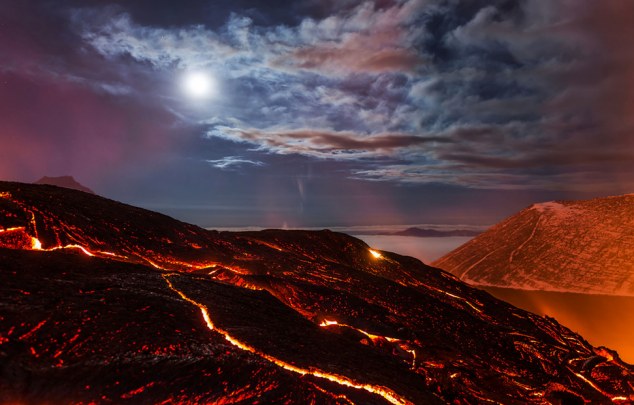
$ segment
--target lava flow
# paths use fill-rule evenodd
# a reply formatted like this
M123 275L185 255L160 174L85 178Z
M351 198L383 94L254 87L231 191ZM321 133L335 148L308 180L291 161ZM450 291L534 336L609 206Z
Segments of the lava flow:
M412 357L411 361L413 369L415 367L416 357L416 351L410 348L408 344L400 339L395 338L391 337L373 334L364 330L357 328L353 326L341 323L337 321L324 319L319 325L321 327L328 327L332 326L348 328L356 331L366 336L371 339L375 343L381 340L384 340L390 343L397 343L400 348L406 352L410 353Z
M450 275L414 259L371 249L359 239L328 231L215 232L86 193L55 187L0 182L0 376L0 397L15 403L37 403L46 400L83 403L131 400L152 403L170 402L209 403L256 401L281 403L412 403L621 402L634 401L634 370L612 350L593 346L552 319L529 314L465 284Z
M400 340L399 339L388 337L372 334L361 329L356 328L352 326L341 323L337 321L329 320L324 320L318 325L322 327L335 326L350 328L357 331L373 340L381 338L391 342Z
M364 390L381 396L391 403L397 405L411 404L411 402L385 387L359 383L354 381L347 377L329 373L318 369L307 369L295 366L289 363L262 352L247 344L238 340L225 331L217 327L211 320L208 309L203 305L186 296L183 292L175 288L169 279L169 275L162 275L170 289L177 293L183 299L199 308L206 324L209 329L223 335L225 339L233 345L243 350L257 355L289 371L303 375L307 374L334 382L345 386Z

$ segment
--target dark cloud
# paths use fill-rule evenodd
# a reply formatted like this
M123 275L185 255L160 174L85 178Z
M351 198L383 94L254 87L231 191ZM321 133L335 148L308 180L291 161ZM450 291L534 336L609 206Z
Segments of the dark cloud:
M448 161L459 162L470 167L478 167L502 169L520 169L545 168L560 166L587 165L611 163L619 163L623 162L634 163L634 155L621 152L604 153L606 152L594 152L562 151L560 152L551 152L540 155L521 155L515 158L486 157L481 154L470 154L448 153L438 156L442 159Z
M448 143L452 141L444 137L429 137L407 134L385 133L368 136L350 132L336 132L318 131L310 129L290 130L274 130L262 131L254 129L243 130L224 126L218 126L209 132L209 136L238 141L247 142L261 147L273 152L284 154L294 153L322 158L338 158L343 155L347 155L344 159L355 157L382 157L397 153L399 150L416 148L426 144L441 143Z
M245 199L245 205L308 210L326 186L311 194L307 178L288 175L308 165L327 182L418 197L404 188L430 188L442 183L440 194L455 186L462 190L525 189L548 195L555 191L616 193L634 185L629 166L633 161L634 53L631 49L633 4L624 1L468 0L390 0L365 2L320 0L257 2L253 0L172 2L164 1L75 0L0 2L0 105L2 140L0 176L29 180L45 175L80 173L115 190L119 178L137 176L137 183L156 181L158 171L167 179L166 189L154 188L155 193L183 195L185 186L231 189L220 176L244 179L253 174L269 173L248 185L254 193L276 190L288 203L265 196L253 197L236 185L234 199ZM220 83L216 99L190 101L178 85L184 73L191 70L208 71ZM376 204L406 204L377 198ZM163 172L168 167L175 173L171 177ZM217 205L231 206L229 199Z
M413 51L401 49L388 49L371 52L359 46L352 46L346 44L340 48L328 48L324 47L314 48L301 48L293 52L290 56L286 55L277 60L274 64L285 65L302 69L322 71L326 69L336 72L357 72L364 71L376 73L385 72L411 72L423 64L423 59Z

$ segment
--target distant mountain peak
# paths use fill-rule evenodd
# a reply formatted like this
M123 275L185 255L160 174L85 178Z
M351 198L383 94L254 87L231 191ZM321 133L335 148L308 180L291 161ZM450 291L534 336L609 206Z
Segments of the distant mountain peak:
M68 176L49 177L45 176L33 183L38 184L52 185L81 191L86 192L91 194L95 194L92 190L84 186L75 180L73 176L67 175Z

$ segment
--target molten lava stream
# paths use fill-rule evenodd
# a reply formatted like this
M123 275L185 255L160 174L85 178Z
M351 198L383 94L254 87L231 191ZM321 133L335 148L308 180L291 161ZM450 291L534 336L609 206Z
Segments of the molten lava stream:
M581 380L588 384L591 387L601 394L608 398L610 398L612 402L622 402L629 401L628 398L621 396L615 396L607 392L599 387L592 381L584 376L580 373L575 371L569 367L567 367L569 371Z
M368 332L350 325L339 323L338 321L328 320L323 320L318 326L324 327L333 326L344 327L355 330L373 340L380 338L382 338L390 342L396 342L400 341L400 339L384 336L372 334Z
M397 405L413 405L413 403L402 397L390 389L386 387L367 384L357 382L345 376L330 373L314 368L307 369L293 365L282 360L260 351L253 347L236 339L227 332L219 328L212 322L207 307L190 298L172 284L169 277L177 274L164 274L163 277L171 290L175 292L184 300L198 307L201 311L204 320L208 328L221 334L228 342L242 350L250 352L287 370L302 375L310 375L328 380L347 387L351 387L357 389L362 389L381 396L390 403Z
M3 229L0 229L0 233L10 232L19 231L24 231L25 227L21 226L22 227L15 227Z
M400 348L412 356L412 361L411 368L414 369L416 364L416 351L403 345L401 339L385 336L380 335L376 335L350 325L340 323L336 321L324 319L319 325L321 327L327 327L332 326L343 327L351 329L356 331L368 337L373 341L380 339L384 339L391 343L398 343Z

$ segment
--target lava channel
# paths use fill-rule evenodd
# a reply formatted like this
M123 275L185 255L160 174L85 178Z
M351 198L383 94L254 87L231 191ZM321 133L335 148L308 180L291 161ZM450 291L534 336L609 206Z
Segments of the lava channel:
M274 357L238 340L232 336L226 331L219 328L214 324L210 317L209 312L206 306L190 298L181 291L177 289L169 279L170 276L177 275L172 273L162 275L169 287L184 300L198 307L201 311L204 321L209 329L221 334L228 342L242 350L250 352L289 371L302 375L309 375L328 380L347 387L364 390L379 395L389 402L395 405L414 405L413 403L386 387L356 382L348 377L330 373L314 368L309 369L296 366Z

